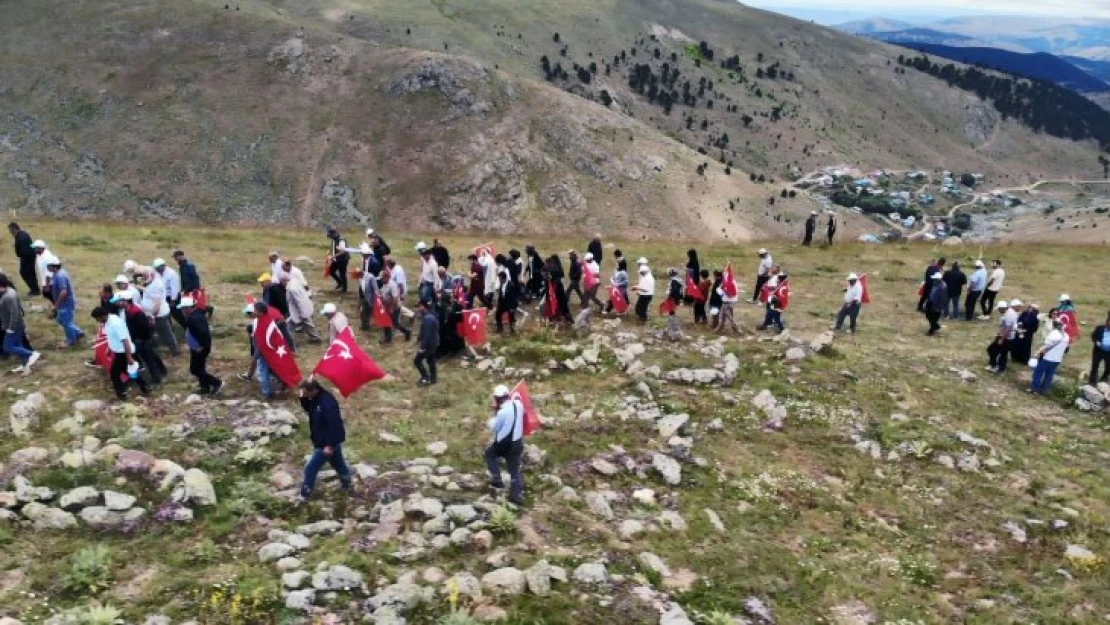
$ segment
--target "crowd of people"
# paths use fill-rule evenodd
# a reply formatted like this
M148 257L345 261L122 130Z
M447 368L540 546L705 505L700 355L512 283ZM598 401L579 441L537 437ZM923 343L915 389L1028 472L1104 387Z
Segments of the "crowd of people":
M682 337L681 306L692 307L693 322L716 332L742 332L736 318L741 289L733 266L703 268L696 250L687 250L685 267L668 268L666 285L659 288L647 257L637 258L633 274L622 249L607 251L599 234L592 238L581 255L576 250L542 255L533 244L499 253L491 244L468 250L462 263L437 239L417 244L412 255L394 253L381 234L368 228L362 241L352 245L337 229L329 228L325 275L332 280L340 304L355 282L357 315L362 333L379 328L381 345L391 345L396 335L413 342L413 364L421 386L437 385L439 362L475 350L463 325L464 315L482 311L483 336L488 312L495 333L512 332L533 313L545 324L588 327L590 315L630 315L643 324L656 312L666 318L667 336ZM189 351L189 373L197 380L197 394L220 394L226 383L207 370L214 343L209 321L213 311L195 264L180 250L175 250L172 265L157 257L147 266L128 259L112 281L102 284L91 316L98 323L94 355L87 365L106 369L115 397L125 401L132 386L146 396L171 373L164 360ZM1007 277L1001 260L994 260L990 273L980 260L969 277L958 264L939 257L925 269L917 310L926 316L930 337L944 329L941 320L970 322L998 317L998 330L987 348L990 372L1002 373L1015 361L1035 368L1029 392L1047 393L1058 367L1079 336L1078 314L1068 295L1061 295L1057 306L1042 314L1038 305L998 299ZM275 249L258 279L259 292L244 305L250 365L239 377L258 386L265 400L295 388L309 416L316 453L307 467L302 495L310 496L318 470L329 461L347 486L350 478L340 450L345 435L335 399L316 380L291 384L277 373L269 350L261 349L259 327L280 333L283 348L295 353L299 334L310 343L334 343L351 325L337 302L324 303L319 313L327 322L327 339L315 325L315 294L302 270ZM66 348L80 345L87 336L77 319L77 290L61 259L17 224L9 224L27 298L43 298L49 315L60 326ZM520 470L520 406L501 386L494 393L497 415L490 425L496 440L487 452L492 486L500 486L500 474L492 472L499 459L506 459L512 479L510 499L517 502L524 494ZM754 282L749 303L764 308L759 330L785 331L791 292L788 274L767 249L760 249L753 264ZM0 324L3 356L19 361L15 371L30 375L43 357L28 341L24 308L17 284L0 271ZM848 274L833 330L856 332L862 307L870 301L866 275ZM1110 317L1091 334L1094 346L1088 382L1093 385L1110 377ZM415 278L412 291L403 265L411 261ZM807 244L817 218L807 225ZM610 271L604 287L601 272Z

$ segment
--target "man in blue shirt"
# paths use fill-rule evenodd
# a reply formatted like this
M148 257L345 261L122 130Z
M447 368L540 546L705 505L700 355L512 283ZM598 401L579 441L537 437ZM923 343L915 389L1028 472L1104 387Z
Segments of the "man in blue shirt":
M968 292L965 301L964 317L966 321L973 321L977 304L987 284L987 273L984 263L980 260L975 261L975 270L969 278L968 283Z
M420 374L419 386L427 386L437 383L437 352L440 342L440 321L433 311L431 300L422 299L420 303L422 318L418 339L418 350L413 361L414 365Z
M116 396L121 401L125 401L127 397L127 389L129 382L135 382L144 396L149 394L151 389L141 376L130 377L128 368L136 364L134 357L135 352L125 320L105 307L98 307L92 313L92 317L104 325L109 348L112 353L112 361L109 373L110 381Z
M319 471L325 463L330 464L335 470L345 491L351 491L351 473L343 457L342 445L345 441L345 430L339 405L333 395L327 391L317 382L311 379L301 384L299 390L299 402L308 415L310 435L314 451L304 470L304 481L300 490L301 502L307 501L312 494Z
M67 272L62 267L61 260L55 257L49 261L48 268L52 273L51 291L53 298L53 314L58 324L62 327L65 334L67 346L74 347L85 335L82 329L75 324L74 317L76 306L74 291Z
M521 401L512 397L509 389L502 384L494 389L495 416L489 421L489 427L493 434L493 443L484 451L490 478L490 486L495 489L503 489L504 485L501 475L499 461L504 457L510 476L511 482L509 496L509 501L519 506L524 504L524 482L521 465L524 448L524 421L525 411Z

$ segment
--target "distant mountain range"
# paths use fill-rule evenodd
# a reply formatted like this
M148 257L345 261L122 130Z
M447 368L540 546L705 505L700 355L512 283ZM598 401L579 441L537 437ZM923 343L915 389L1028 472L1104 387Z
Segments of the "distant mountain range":
M1085 93L1102 93L1110 90L1110 20L1084 20L1070 21L1007 17L959 17L918 26L904 21L879 18L854 21L839 25L838 29L865 37L899 45L950 60L992 68L1018 75L1045 80L1075 91Z

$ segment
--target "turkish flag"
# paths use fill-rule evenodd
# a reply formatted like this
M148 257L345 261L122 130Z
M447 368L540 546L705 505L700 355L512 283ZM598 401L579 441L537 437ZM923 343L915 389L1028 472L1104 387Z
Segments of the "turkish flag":
M785 310L788 308L790 299L792 292L790 288L788 280L784 279L780 283L777 288L773 291L772 296L778 300L780 309Z
M488 255L492 258L496 255L495 246L491 243L486 243L478 246L474 248L473 252L475 256L480 257L484 255Z
M347 326L333 341L313 372L331 381L345 399L367 383L384 378L386 374L374 360L359 347L351 329Z
M1079 335L1079 322L1075 309L1070 309L1058 313L1057 319L1061 322L1063 329L1068 336L1070 341L1074 341Z
M488 341L487 336L487 325L486 321L487 309L481 307L476 309L463 311L462 316L462 321L458 323L458 334L463 337L468 345L475 346L485 345Z
M462 283L461 278L455 282L454 295L455 300L459 302L461 306L465 308L468 304L467 297L466 298L467 293Z
M253 293L249 292L245 292L244 295L245 305L253 305L257 302L257 298Z
M383 298L379 296L374 298L374 303L373 318L375 326L381 328L386 329L393 328L393 320L391 316L384 306Z
M722 290L725 296L731 298L737 297L738 293L738 289L731 263L729 263L726 267L723 277L722 284Z
M209 307L209 301L207 293L205 289L202 288L191 292L182 294L186 297L189 297L193 299L196 308L203 311Z
M692 299L701 302L705 302L705 297L701 292L692 276L688 275L687 274L685 287L686 295Z
M277 324L276 318L268 316L259 319L255 325L254 338L255 347L263 357L274 375L289 387L294 387L302 381L302 376L295 358Z
M867 304L871 303L871 299L869 287L869 278L868 274L862 274L859 279L862 289L861 304Z
M522 380L512 390L510 394L510 398L520 401L524 408L524 415L523 432L525 436L530 435L542 427L542 418L533 406L532 402L526 382Z
M110 372L112 361L114 356L109 347L106 332L103 324L101 324L98 329L97 335L93 345L94 355L94 361L104 372L110 376Z
M582 263L583 276L584 276L583 284L584 288L588 291L599 285L600 279L596 272L591 271L589 265L586 263Z
M559 315L559 304L557 296L557 291L553 280L549 280L547 290L546 300L544 306L544 314L547 319L551 320L556 319Z
M614 311L618 314L624 314L627 310L629 306L628 302L623 295L620 289L616 286L609 286L610 302L612 305Z
M677 306L674 300L668 297L660 305L659 310L661 315L669 315L677 309Z
M331 274L331 270L333 262L333 258L331 254L328 254L325 260L323 272L323 277L328 278Z

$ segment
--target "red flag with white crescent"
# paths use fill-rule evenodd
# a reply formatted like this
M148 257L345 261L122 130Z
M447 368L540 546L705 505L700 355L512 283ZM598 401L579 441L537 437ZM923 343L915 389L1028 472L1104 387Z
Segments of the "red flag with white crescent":
M778 300L779 304L779 309L784 311L788 308L792 292L790 288L788 279L783 279L773 292L771 296Z
M359 347L351 329L347 326L334 340L314 370L314 373L331 381L345 399L367 383L384 378L386 374L376 362Z
M557 291L553 280L548 281L546 300L544 304L544 313L546 318L550 320L556 319L559 315L559 304L557 296Z
M735 298L738 294L738 286L735 279L735 275L731 263L726 266L722 281L722 290L725 296L729 298Z
M1064 331L1069 337L1069 341L1074 341L1080 334L1078 318L1075 309L1071 309L1057 313L1057 319L1061 322Z
M524 408L524 415L523 432L525 436L530 435L542 427L542 419L539 413L535 409L532 402L526 382L522 380L512 390L510 394L511 399L519 400Z
M382 297L374 297L374 303L373 318L375 326L384 329L389 328L393 328L393 321L392 317L386 309Z
M300 383L303 377L292 351L289 347L274 317L268 315L259 319L255 325L254 340L256 349L262 355L272 372L284 383L291 388Z
M97 365L102 368L105 372L109 372L112 365L113 355L109 347L105 328L102 323L98 329L97 335L93 345L94 353L94 359Z
M484 255L488 255L492 258L496 255L495 246L491 243L487 243L478 246L474 248L473 252L475 256L480 257Z
M706 298L701 292L697 284L692 276L688 274L686 278L685 290L687 296L696 301L704 302Z
M622 293L619 287L612 285L609 287L610 293L610 302L612 305L614 311L618 314L624 314L628 309L629 305L627 300Z
M473 346L479 346L484 345L488 342L487 335L487 309L482 307L471 310L462 311L462 320L458 324L458 332L464 339L467 344Z

